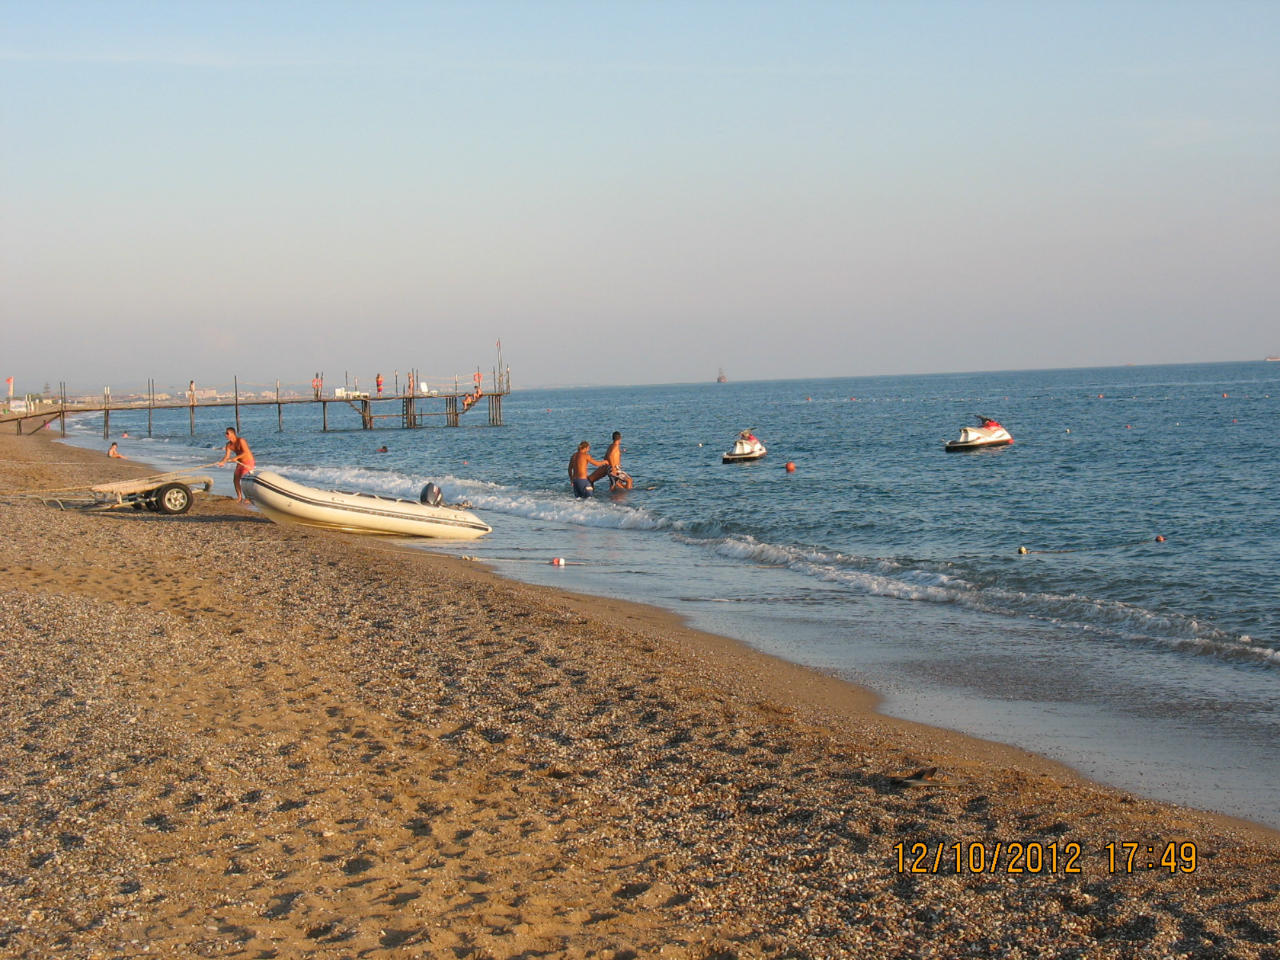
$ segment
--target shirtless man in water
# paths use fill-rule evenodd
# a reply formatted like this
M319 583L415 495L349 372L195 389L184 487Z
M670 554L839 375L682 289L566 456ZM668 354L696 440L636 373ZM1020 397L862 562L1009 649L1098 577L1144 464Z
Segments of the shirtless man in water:
M255 468L255 461L247 441L238 435L234 427L227 427L226 432L227 441L222 460L216 465L220 466L230 461L236 464L233 481L238 503L248 502L243 494L241 486L241 477Z
M604 463L590 475L589 482L593 484L606 476L611 478L611 484L622 482L621 478L625 476L621 470L621 432L615 431L612 435L612 441L606 453Z
M593 491L591 480L588 475L590 466L603 466L606 462L591 457L589 452L590 446L588 441L582 441L569 461L568 474L573 486L575 496L581 498L587 498Z

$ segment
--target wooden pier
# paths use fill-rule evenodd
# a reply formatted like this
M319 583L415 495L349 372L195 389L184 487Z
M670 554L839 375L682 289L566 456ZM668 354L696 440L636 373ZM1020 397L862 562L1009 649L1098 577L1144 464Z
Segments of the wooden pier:
M13 424L17 434L33 433L57 419L62 435L66 436L66 417L78 414L103 413L103 438L109 438L111 412L147 412L146 436L152 436L154 412L164 410L188 410L190 435L195 436L197 411L233 409L236 429L241 429L241 407L276 406L278 431L284 432L284 408L301 404L321 406L321 431L330 431L329 406L337 403L358 413L362 430L377 430L379 422L389 422L394 429L417 429L427 426L437 418L443 418L443 426L458 428L464 415L486 403L488 426L502 426L502 400L511 393L509 369L494 369L490 380L491 388L486 391L479 371L474 375L472 391L462 393L456 379L453 393L373 393L337 388L327 396L319 387L309 396L282 396L277 380L274 398L242 397L236 377L230 398L198 399L192 389L186 398L157 400L154 380L148 382L146 398L113 402L108 387L101 402L67 401L65 384L60 385L59 400L39 403L37 409L0 414L0 425ZM443 403L443 410L429 409L438 403ZM409 385L419 382L410 374ZM389 404L393 406L389 412L380 412Z

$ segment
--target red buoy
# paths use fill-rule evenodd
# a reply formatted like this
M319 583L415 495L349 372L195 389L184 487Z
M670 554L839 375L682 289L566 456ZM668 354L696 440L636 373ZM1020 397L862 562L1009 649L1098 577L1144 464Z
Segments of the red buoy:
M789 461L785 464L785 468L788 473L793 473L796 469L795 462Z

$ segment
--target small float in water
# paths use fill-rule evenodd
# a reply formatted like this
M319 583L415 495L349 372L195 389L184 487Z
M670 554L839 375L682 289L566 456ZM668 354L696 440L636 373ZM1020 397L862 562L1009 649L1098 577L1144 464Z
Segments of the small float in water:
M424 487L419 502L359 492L324 491L291 481L273 472L262 471L246 474L241 481L247 497L272 520L364 534L461 540L477 539L493 529L461 505L445 505L438 486L430 482Z
M722 463L732 463L749 462L761 459L766 456L767 451L763 443L749 429L740 432L731 451L724 453L722 459Z
M958 439L945 443L946 452L958 452L1009 445L1015 442L1008 431L997 421L991 418L977 415L978 425L963 427Z

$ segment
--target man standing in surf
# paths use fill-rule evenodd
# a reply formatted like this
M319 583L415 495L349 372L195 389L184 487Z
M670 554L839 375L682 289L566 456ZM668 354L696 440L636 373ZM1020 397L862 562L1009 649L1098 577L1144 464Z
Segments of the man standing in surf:
M591 495L594 490L588 475L591 466L604 466L607 462L592 458L589 453L590 445L588 441L582 441L569 461L568 474L572 484L575 496L579 498L585 498Z
M610 478L611 488L617 486L623 489L630 489L632 485L630 477L621 470L621 432L615 431L612 435L612 441L606 453L604 463L588 477L591 484L606 477Z

